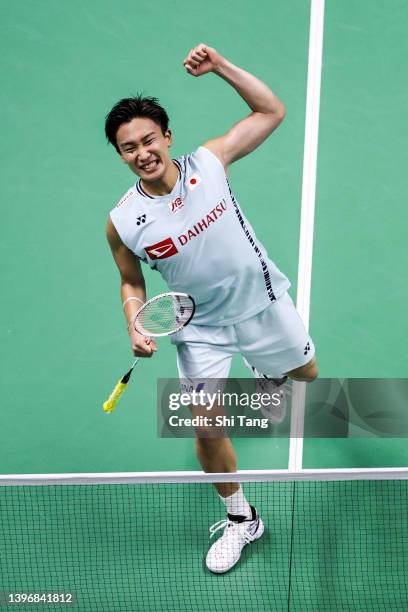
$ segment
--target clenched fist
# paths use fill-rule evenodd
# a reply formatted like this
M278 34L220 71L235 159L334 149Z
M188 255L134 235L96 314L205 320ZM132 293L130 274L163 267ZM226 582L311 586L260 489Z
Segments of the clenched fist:
M152 357L157 350L157 346L154 340L146 337L140 334L134 329L129 329L129 333L133 354L137 357Z
M214 49L202 43L191 50L186 57L183 62L187 72L193 76L200 76L207 73L216 71L223 59L223 57Z

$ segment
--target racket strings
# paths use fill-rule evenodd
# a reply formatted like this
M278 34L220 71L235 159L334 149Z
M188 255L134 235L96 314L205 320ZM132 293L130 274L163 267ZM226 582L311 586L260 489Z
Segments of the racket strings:
M147 304L138 315L135 322L135 328L143 333L156 334L163 334L170 333L182 328L190 319L194 311L194 304L189 296L172 295L168 295L162 297Z

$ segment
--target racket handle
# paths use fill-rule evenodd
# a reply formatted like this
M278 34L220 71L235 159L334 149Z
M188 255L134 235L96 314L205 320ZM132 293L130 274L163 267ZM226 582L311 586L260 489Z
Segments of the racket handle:
M106 413L110 413L115 409L116 405L127 386L127 383L122 382L122 378L117 384L109 397L107 401L105 401L103 405L103 409Z

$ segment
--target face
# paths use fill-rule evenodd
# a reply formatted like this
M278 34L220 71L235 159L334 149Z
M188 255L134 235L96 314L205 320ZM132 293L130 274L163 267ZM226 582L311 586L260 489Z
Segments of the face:
M157 181L163 178L167 170L172 164L168 149L172 143L171 131L169 130L163 135L160 126L149 118L145 118L139 117L134 119L128 123L122 124L119 128L116 135L116 141L122 159L134 173L146 182L152 181Z

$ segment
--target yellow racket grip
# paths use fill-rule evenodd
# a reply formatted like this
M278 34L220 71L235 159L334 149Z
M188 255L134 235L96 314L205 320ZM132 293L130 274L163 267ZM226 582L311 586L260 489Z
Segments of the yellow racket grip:
M112 392L107 401L105 401L103 405L103 409L106 413L110 413L115 409L116 405L127 386L127 383L123 383L120 379Z

